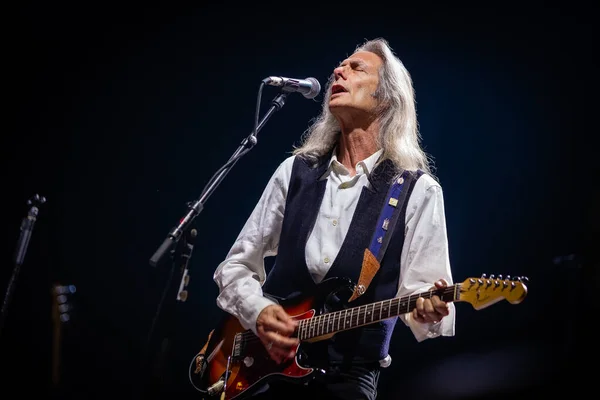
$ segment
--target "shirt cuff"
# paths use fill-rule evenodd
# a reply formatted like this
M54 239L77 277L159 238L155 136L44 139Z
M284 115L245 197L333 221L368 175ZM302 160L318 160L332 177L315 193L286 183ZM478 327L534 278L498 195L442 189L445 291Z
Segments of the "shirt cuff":
M455 312L454 307L451 303L449 309L449 314L436 323L421 323L413 319L412 314L407 314L405 320L418 342L421 342L427 339L435 338L441 336L454 336L455 332Z
M249 296L238 302L236 308L239 321L243 328L252 330L257 336L256 321L261 311L269 305L273 305L277 303L261 295L249 295Z

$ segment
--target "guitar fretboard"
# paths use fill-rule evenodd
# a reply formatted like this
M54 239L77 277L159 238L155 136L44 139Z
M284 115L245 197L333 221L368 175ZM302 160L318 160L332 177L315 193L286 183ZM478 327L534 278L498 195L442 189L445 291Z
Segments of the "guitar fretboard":
M416 306L417 299L421 297L426 298L430 298L437 294L444 302L450 302L458 300L460 284L456 284L441 289L390 299L324 314L300 321L297 332L299 340L305 340L359 327L377 322L411 312Z

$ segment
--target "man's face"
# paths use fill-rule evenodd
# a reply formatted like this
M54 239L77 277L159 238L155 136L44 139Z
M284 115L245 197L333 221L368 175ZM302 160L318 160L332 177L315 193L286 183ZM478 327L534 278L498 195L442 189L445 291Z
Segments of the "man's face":
M377 55L370 52L360 51L355 53L341 63L338 67L334 69L334 80L329 101L329 108L332 113L337 116L348 112L357 111L362 111L372 114L378 105L377 99L373 95L378 87L379 79L379 75L378 71L382 64L382 59Z

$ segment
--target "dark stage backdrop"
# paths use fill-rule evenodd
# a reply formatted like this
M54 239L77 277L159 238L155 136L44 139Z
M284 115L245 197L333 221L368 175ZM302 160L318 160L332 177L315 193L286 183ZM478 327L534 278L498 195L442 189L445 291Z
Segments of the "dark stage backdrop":
M453 271L456 282L485 273L529 277L529 295L521 305L501 303L477 312L467 303L457 304L456 336L417 343L406 327L396 329L392 365L382 374L380 399L470 399L540 394L540 389L568 388L574 395L591 380L582 363L591 350L590 324L598 314L592 308L598 286L597 261L592 235L598 231L598 178L593 140L595 127L585 122L593 114L591 14L575 5L552 8L441 8L398 5L398 11L386 8L377 13L368 5L295 6L262 14L232 6L206 7L61 6L29 5L4 16L14 21L4 49L6 112L2 140L2 296L11 276L21 220L27 213L27 200L37 193L45 197L16 285L1 338L2 388L26 395L43 392L65 398L103 398L107 396L201 398L187 381L188 364L220 317L212 275L253 208L269 178L320 110L323 96L310 100L294 93L259 133L257 146L240 160L207 202L194 223L198 233L190 263L189 299L179 304L170 293L149 339L163 290L180 284L177 272L169 287L170 265L150 267L149 258L186 211L186 202L195 201L214 172L223 165L252 128L259 82L267 76L315 77L324 85L333 68L365 39L386 37L413 76L424 148L431 154L444 192ZM52 284L74 284L78 291L69 297L74 310L68 323L53 323ZM270 86L263 91L262 113L278 91ZM53 349L57 349L56 328L60 328L60 367L53 366Z

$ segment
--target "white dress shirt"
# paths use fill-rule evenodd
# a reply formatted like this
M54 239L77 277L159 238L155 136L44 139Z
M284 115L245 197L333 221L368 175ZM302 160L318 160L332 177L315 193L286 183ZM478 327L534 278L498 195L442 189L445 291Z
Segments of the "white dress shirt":
M270 179L259 200L224 260L217 268L213 277L220 290L216 304L222 309L237 317L244 328L256 331L256 319L263 308L274 303L263 296L262 287L266 277L264 259L277 254L288 188L295 156L290 156L280 164ZM452 285L442 188L431 176L424 174L417 180L407 205L405 220L405 236L400 265L398 297L428 290L437 279L444 278ZM307 242L305 256L309 272L316 283L321 281L333 263L348 231L353 214L363 187L369 185L368 176L381 154L381 150L364 160L356 163L354 177L337 159L334 151L328 169L321 179L327 179L326 188L316 222ZM453 336L455 327L455 308L453 303L449 303L450 314L435 324L422 324L412 319L410 313L399 317L409 327L418 341L439 336Z

